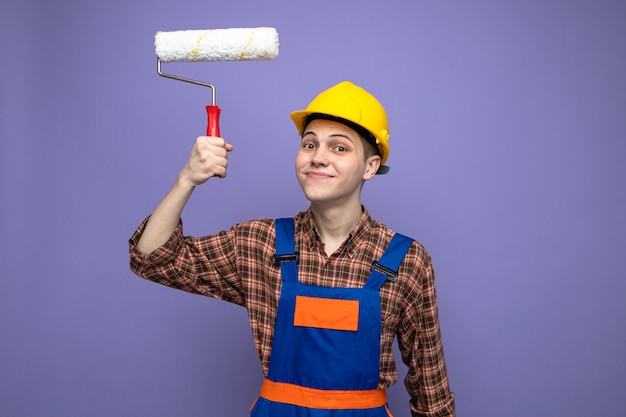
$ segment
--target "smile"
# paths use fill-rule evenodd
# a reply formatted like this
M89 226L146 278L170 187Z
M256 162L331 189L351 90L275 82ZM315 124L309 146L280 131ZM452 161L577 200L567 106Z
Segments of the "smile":
M333 177L332 175L320 172L314 171L312 172L307 172L305 173L306 177L314 179L328 179Z

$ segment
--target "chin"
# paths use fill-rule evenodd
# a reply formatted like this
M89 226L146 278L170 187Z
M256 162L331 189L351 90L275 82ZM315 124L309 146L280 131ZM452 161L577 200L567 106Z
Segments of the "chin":
M326 201L328 198L328 196L322 193L316 192L310 192L304 191L304 194L307 200L309 200L311 203L320 202Z
M313 203L321 203L329 201L333 199L332 191L326 188L314 187L302 187L303 192L306 199Z

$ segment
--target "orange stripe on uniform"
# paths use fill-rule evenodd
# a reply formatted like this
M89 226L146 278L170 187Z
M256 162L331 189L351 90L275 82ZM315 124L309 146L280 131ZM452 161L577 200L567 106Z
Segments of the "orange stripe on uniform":
M315 297L300 296L296 296L296 303L294 317L294 325L298 326L337 330L341 330L354 331L358 330L359 300L332 299Z
M364 409L385 406L387 402L385 389L365 390L324 390L316 389L285 383L272 381L265 379L261 388L260 396L270 401L295 405L309 408L328 409Z

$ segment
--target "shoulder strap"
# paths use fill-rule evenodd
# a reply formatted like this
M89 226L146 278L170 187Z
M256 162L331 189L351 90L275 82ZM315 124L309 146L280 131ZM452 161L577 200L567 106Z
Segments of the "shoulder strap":
M295 251L295 246L294 231L295 227L293 218L280 218L275 220L276 236L276 251L272 258L272 264L275 266L280 266L283 280L297 282L297 264L299 259L298 255Z
M400 265L404 259L414 240L397 232L393 237L379 261L374 261L371 270L371 274L366 283L365 288L378 289L388 280L394 283L397 279L397 272Z

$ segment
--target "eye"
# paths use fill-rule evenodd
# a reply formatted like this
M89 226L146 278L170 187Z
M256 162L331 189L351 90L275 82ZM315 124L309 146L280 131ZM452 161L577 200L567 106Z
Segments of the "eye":
M347 152L348 149L345 147L341 145L337 145L334 149L338 152L344 153L342 152Z
M315 145L313 143L309 142L305 142L302 144L302 148L306 150L310 150L315 149Z

